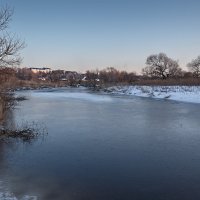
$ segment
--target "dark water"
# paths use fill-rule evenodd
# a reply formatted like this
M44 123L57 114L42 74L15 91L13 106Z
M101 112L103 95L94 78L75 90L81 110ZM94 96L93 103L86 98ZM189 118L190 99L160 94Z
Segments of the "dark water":
M144 98L114 96L91 93L84 89L63 89L44 92L24 92L30 99L21 103L10 117L9 122L14 125L23 121L36 121L46 126L49 133L44 139L38 140L30 144L16 143L7 143L0 141L0 192L3 186L19 199L25 199L24 195L38 196L34 199L51 200L51 199L62 200L161 200L177 200L200 199L200 104L190 104Z

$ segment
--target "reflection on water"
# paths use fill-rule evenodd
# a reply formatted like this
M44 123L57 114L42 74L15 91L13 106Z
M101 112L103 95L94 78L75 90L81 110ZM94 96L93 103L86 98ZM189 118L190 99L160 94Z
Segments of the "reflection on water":
M25 191L20 190L16 189L17 184L20 184L20 180L16 181L15 179L14 181L16 185L15 185L13 189L12 182L13 181L12 177L9 177L9 170L10 170L8 162L9 153L11 153L13 154L18 147L17 147L15 142L10 140L9 141L0 139L0 200L35 200L39 199L35 196L27 195L27 192Z
M4 118L4 103L1 97L0 98L0 121L1 123Z
M15 127L15 123L13 115L13 111L12 109L8 109L7 110L5 101L2 100L0 96L0 126L9 127Z
M196 104L188 104L162 100L158 101L149 99L113 96L91 93L83 89L63 89L59 90L23 92L29 96L29 101L24 101L14 111L7 122L15 125L22 120L39 121L47 126L49 134L45 141L38 140L31 144L17 143L10 144L0 143L0 182L20 200L26 195L33 196L43 200L49 200L54 199L59 200L68 199L76 200L93 199L97 200L108 199L117 199L130 200L134 199L147 200L179 199L184 200L200 198L200 191L198 187L200 183L200 134L199 130L200 106Z

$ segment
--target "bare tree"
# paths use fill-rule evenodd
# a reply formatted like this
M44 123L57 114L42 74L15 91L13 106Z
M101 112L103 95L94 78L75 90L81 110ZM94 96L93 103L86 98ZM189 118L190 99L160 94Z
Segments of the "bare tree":
M25 45L24 42L21 42L20 39L16 38L15 36L11 36L7 31L9 23L11 20L13 13L13 9L11 9L8 7L2 7L4 8L0 8L0 68L2 68L10 66L19 65L21 62L21 58L19 54L19 51L24 48Z
M170 64L169 62L168 71L168 77L173 78L182 77L183 76L183 72L181 68L179 66L178 62L176 61L171 60Z
M148 66L144 68L143 67L142 72L143 76L148 77L155 78L154 70L155 69Z
M159 53L161 54L151 55L149 56L146 61L147 67L145 67L142 71L143 75L165 79L168 77L173 77L177 75L181 70L181 68L179 68L178 62L168 57L167 56L167 55L163 53Z
M88 82L90 86L95 88L96 87L99 74L99 71L97 70L93 70L91 71L87 70L86 73L86 79Z
M193 60L189 63L188 62L187 66L191 72L192 72L195 77L200 77L200 56L197 57L197 58Z

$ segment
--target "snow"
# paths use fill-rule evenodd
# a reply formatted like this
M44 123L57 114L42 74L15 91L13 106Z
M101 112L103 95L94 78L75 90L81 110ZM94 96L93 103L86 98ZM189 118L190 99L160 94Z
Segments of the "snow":
M35 200L39 199L35 196L24 195L21 199L20 197L20 199L16 197L13 193L9 191L9 189L4 186L2 181L0 181L0 200Z
M196 103L200 103L200 86L113 86L115 87L110 87L106 89L106 91L113 94L130 95L142 97L149 97L159 99L166 99L179 101L184 102Z
M3 191L5 192L0 192L0 200L37 200L37 197L33 196L30 196L26 195L21 198L20 199L14 196L14 194L12 194L12 193L8 191Z

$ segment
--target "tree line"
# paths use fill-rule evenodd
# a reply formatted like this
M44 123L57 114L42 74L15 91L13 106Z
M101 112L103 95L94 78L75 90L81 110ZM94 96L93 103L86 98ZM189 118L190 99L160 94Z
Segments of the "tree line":
M146 63L146 67L142 69L142 74L145 76L153 78L159 78L163 79L172 78L176 78L180 77L189 76L199 78L200 76L200 56L193 60L189 63L187 65L189 71L185 71L179 66L178 61L174 60L173 59L168 57L167 55L163 53L161 53L157 54L151 55L147 58Z
M108 68L101 70L87 70L85 76L85 81L90 82L88 83L92 86L93 85L105 83L113 83L111 84L125 82L130 83L134 82L136 78L136 73L134 72L129 73L125 71L120 71L116 69L113 67L108 67Z

